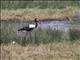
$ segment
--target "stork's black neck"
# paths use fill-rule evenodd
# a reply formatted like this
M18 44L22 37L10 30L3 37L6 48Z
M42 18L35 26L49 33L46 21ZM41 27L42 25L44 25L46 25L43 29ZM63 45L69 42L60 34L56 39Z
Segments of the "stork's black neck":
M38 18L35 18L35 22L36 24L35 29L38 25L38 23L36 22L38 22L37 19Z
M36 26L35 27L39 26L38 25L37 21L36 23Z

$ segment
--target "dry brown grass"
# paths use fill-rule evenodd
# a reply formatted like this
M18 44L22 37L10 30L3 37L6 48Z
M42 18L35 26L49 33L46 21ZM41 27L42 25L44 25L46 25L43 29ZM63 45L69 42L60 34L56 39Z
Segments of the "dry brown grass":
M52 19L57 18L63 18L67 17L71 18L76 15L76 12L80 10L78 9L73 9L69 7L65 9L60 9L62 10L58 9L24 9L10 10L1 10L1 20L5 20L12 19L10 20L16 19L25 20L37 18L40 19L45 19L54 18Z
M51 43L47 44L33 45L28 45L24 47L20 45L17 44L13 45L12 44L6 45L2 44L0 47L1 47L1 60L80 60L80 42L76 42L73 44L72 44L65 42L61 43L63 42L59 43Z

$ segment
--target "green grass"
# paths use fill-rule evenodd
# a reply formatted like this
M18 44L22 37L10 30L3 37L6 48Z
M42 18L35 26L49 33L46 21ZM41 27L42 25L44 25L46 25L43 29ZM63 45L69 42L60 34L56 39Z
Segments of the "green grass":
M10 60L21 60L19 59L26 60L80 60L80 47L79 49L80 45L80 41L78 42L76 42L73 44L66 42L61 42L55 43L55 42L47 44L33 45L28 45L24 46L24 47L18 44L12 44L4 45L6 44L1 44L0 49L1 47L1 60L7 60L5 59Z
M72 7L70 6L75 7L79 7L80 9L80 1L1 1L1 5L2 9L18 9L22 8L20 9L29 8L36 8L43 9L47 8L54 9L58 8L59 9L63 9L69 6Z
M26 33L18 32L17 31L21 26L20 25L22 24L17 23L19 24L15 23L2 23L1 26L1 37L2 43L12 43L10 42L15 41L20 44L25 44L34 43L32 44L46 43L50 42L55 41L55 38L57 42L58 41L61 39L62 35L60 34L63 32L58 31L54 31L50 29L45 30L39 29L41 28L33 30L31 33L30 35L30 33ZM23 25L24 25L24 24L23 23ZM21 42L22 42L23 43L21 43Z
M74 6L74 8L70 7L66 7L65 9L48 9L50 8L44 9L39 9L35 8L27 9L28 8L24 9L16 9L18 10L11 9L13 10L3 9L1 11L1 20L17 20L15 19L24 20L34 20L34 18L37 18L38 20L47 19L64 19L65 21L66 17L69 17L70 20L74 20L72 18L76 16L79 16L80 15L79 12L80 9L79 8L75 8Z
M51 19L58 18L62 18L69 17L71 21L71 17L72 18L77 15L79 15L79 13L78 13L80 9L80 1L1 1L1 19L4 20L13 19L11 20L17 19L24 20L37 18L40 19L44 19L53 18Z
M69 33L70 39L72 42L76 41L80 39L80 30L72 29L70 29Z
M43 29L39 28L35 29L30 33L26 33L18 32L17 30L23 26L27 24L19 23L1 23L1 30L0 28L1 32L1 43L3 43L8 44L13 42L11 41L16 41L17 43L22 45L31 44L42 44L40 43L44 44L48 43L57 42L67 41L72 42L78 40L80 40L80 36L79 38L80 34L80 31L74 30L70 30L69 32L65 32L57 30L53 30L49 28L50 29Z

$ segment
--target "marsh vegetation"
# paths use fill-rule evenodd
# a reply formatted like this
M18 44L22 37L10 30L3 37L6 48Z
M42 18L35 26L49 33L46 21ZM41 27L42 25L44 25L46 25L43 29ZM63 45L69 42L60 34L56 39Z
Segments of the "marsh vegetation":
M31 43L30 44L32 43L33 44L47 43L54 42L60 42L65 40L66 41L70 41L68 42L72 41L71 42L75 41L80 40L80 36L79 38L80 34L80 30L78 29L79 30L75 29L70 29L70 28L66 31L64 30L68 27L64 27L63 30L58 29L57 25L55 26L54 25L51 29L50 26L44 25L46 26L46 30L45 28L40 28L43 27L41 23L41 27L37 27L37 28L30 32L25 32L27 33L23 32L18 32L18 29L24 26L27 26L28 23L26 22L27 23L22 23L18 22L20 23L16 22L2 22L1 24L0 22L1 26L1 41L2 43L6 43L7 44L13 42L11 41L16 41L16 43L21 44L25 44L23 45ZM56 28L52 29L54 26L55 27Z
M43 29L39 28L39 27L35 29L29 33L29 32L26 33L22 32L18 32L17 30L22 27L27 25L27 23L17 22L11 22L7 21L9 22L2 22L0 23L1 25L1 39L0 37L1 41L0 39L1 44L0 49L1 47L1 59L4 60L6 59L11 60L26 60L24 59L29 60L46 60L44 59L50 60L54 59L56 60L60 59L61 60L67 59L67 60L71 59L69 60L79 60L80 58L80 52L79 54L80 50L80 30L72 29L71 29L68 31L58 30L54 29L54 30L48 27L46 28L48 29ZM13 44L13 41L15 41L15 44Z
M80 1L38 1L20 1L12 1L8 0L10 1L1 1L1 12L0 29L1 33L0 40L0 59L3 60L80 60L80 22L79 24L80 18ZM38 27L35 29L33 31L24 33L25 32L18 32L18 29L24 27L22 26L27 26L26 20L34 20L34 18L38 18L40 20L48 19L66 20L66 16L67 17L72 21L73 20L77 20L72 22L74 22L79 25L75 26L72 27L72 24L70 27L72 28L68 29L70 30L64 31L67 27L64 27L63 30L60 30L58 28L60 28L60 26L55 26L57 29L54 29L51 28L46 25L44 25L48 28L46 30L43 26L44 24L40 25L44 28L43 29L39 27ZM66 25L65 23L61 26L65 26ZM50 24L51 25L54 23ZM10 22L11 21L13 22ZM26 22L23 22L24 21Z

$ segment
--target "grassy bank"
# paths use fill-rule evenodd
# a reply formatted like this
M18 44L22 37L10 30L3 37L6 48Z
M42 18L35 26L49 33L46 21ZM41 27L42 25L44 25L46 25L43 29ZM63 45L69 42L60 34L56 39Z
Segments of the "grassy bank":
M78 8L74 8L68 7L64 9L35 9L37 8L31 9L24 9L10 10L5 9L7 10L1 10L1 20L9 20L7 19L11 20L9 19L14 20L18 19L23 20L27 20L31 19L34 20L34 18L43 19L50 19L59 18L57 19L62 18L67 18L65 17L73 18L74 16L78 16L79 15L79 11L80 9Z
M67 42L63 42L59 43L61 42L56 43L52 43L51 45L51 43L47 44L33 45L28 45L24 47L22 46L17 44L13 45L12 44L6 45L3 44L0 46L1 50L1 55L0 53L1 57L1 60L6 60L4 59L9 60L80 60L80 41L78 41L73 44Z
M37 18L40 19L45 19L54 18L52 19L57 18L63 18L67 17L71 18L75 16L80 15L79 11L80 13L79 9L80 11L80 2L78 1L2 1L1 4L1 20L5 20L12 19L12 20L16 19L25 20Z
M65 0L61 1L53 1L55 0L51 1L38 1L40 0L36 1L32 0L34 1L12 1L8 0L10 1L1 1L1 8L4 9L20 9L31 8L35 8L35 7L39 9L47 9L45 8L53 9L57 9L55 8L59 9L63 9L69 6L70 7L76 7L80 8L80 1L63 1Z

